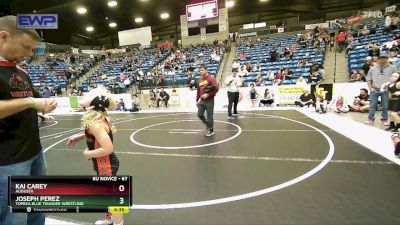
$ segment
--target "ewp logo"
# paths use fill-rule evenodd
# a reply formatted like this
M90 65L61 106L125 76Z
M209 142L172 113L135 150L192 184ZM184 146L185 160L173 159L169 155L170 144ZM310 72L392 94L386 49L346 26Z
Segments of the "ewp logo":
M17 28L22 29L58 29L58 15L56 14L18 14L17 17Z

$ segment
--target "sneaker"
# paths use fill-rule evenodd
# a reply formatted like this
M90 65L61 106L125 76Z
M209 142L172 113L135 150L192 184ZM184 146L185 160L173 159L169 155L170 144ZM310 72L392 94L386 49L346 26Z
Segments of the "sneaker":
M233 113L234 116L239 116L241 114L237 113Z
M364 124L369 125L374 125L374 121L370 120L366 120L368 121L364 122Z
M231 120L236 119L232 116L228 116L227 119Z
M381 121L383 122L383 126L390 126L390 122L387 120L383 120L385 121Z
M212 129L208 129L205 135L206 137L210 137L210 136L214 135L214 131Z
M112 220L104 219L102 220L97 220L95 223L95 225L112 225L113 223L113 221Z

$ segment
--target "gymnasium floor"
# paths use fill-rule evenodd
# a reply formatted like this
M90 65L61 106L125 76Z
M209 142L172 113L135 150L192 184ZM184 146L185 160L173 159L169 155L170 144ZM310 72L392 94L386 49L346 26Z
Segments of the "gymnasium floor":
M111 115L117 129L114 148L120 160L119 175L133 175L133 185L134 209L126 216L125 224L323 224L400 224L399 210L400 171L398 165L372 152L368 149L295 110L269 111L243 112L236 120L226 120L226 113L215 113L215 135L208 138L204 137L204 127L198 120L195 113L123 114ZM66 139L79 131L80 115L56 116L56 122L45 122L41 129L42 143L46 152L49 175L95 175L91 163L84 159L81 151L86 147L83 143L71 148L66 147ZM103 214L51 214L50 217L79 224L92 224L95 220L103 218Z

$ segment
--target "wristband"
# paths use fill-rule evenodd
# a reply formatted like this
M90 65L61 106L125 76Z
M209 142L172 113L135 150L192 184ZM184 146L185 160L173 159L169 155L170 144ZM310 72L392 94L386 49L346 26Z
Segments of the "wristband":
M36 109L37 107L37 105L33 97L28 97L28 98L32 103L31 108L32 108Z

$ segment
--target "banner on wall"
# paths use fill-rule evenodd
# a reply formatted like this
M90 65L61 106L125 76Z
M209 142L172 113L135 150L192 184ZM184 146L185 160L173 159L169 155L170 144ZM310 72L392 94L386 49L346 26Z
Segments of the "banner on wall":
M354 23L361 21L365 19L374 18L382 18L383 16L383 12L380 10L374 10L372 11L364 11L359 15L348 17L346 20L347 24L351 24ZM384 10L391 10L394 9L389 7ZM394 10L396 10L396 6L395 5Z
M161 43L157 43L157 48L172 48L174 44L172 43L174 42L159 42Z
M83 96L72 96L68 97L59 97L53 98L51 99L55 99L57 103L57 107L54 113L67 113L74 112L76 109L81 108L79 104L79 103L83 98ZM125 107L129 111L132 107L132 99L130 94L112 94L111 97L118 103L122 99L123 103L124 101Z
M393 12L396 11L397 7L397 5L393 5L385 8L385 13Z
M219 9L219 31L222 32L226 31L228 26L228 13L227 8L223 8Z
M317 28L315 27L324 28L329 28L330 25L329 22L324 22L326 23L318 23L305 25L305 29L307 30L311 30Z
M289 104L294 104L294 102L299 100L300 95L303 94L304 87L294 86L277 86L275 90L275 103L278 104L286 105Z
M333 84L322 84L318 85L312 85L311 88L311 93L313 94L315 93L322 96L325 100L330 101L332 100L333 92Z
M252 32L248 33L243 33L238 35L239 38L246 37L248 37L257 36L257 32Z
M346 20L348 24L350 24L358 22L362 20L363 20L363 16L359 15L357 16L348 17Z

